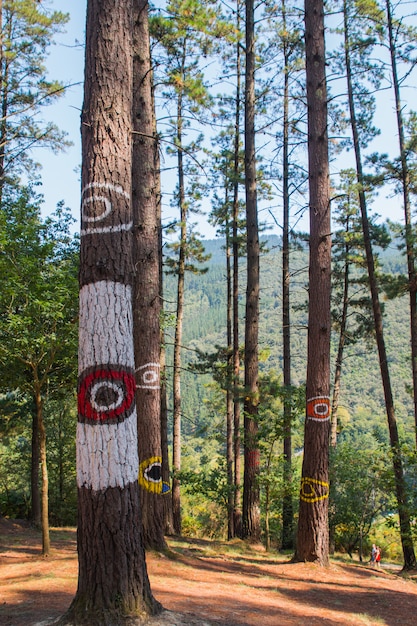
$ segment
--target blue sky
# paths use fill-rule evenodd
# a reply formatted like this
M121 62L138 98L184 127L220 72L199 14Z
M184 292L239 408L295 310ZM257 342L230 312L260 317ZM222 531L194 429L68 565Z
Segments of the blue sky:
M66 32L55 39L55 43L51 48L47 64L50 78L59 80L63 83L74 85L68 88L59 102L47 108L44 113L45 118L56 123L59 128L68 134L68 139L72 141L74 145L63 153L55 155L45 149L37 151L34 156L42 165L41 179L43 184L42 189L45 199L44 212L48 213L52 212L59 201L64 200L66 205L70 207L74 216L78 219L80 202L80 174L78 170L81 162L80 121L80 114L83 96L82 84L84 67L84 43L86 8L86 0L74 0L70 3L66 0L52 0L51 7L55 10L69 13L71 17L70 21L65 28Z
M71 18L66 27L66 32L56 38L47 62L50 79L58 79L65 84L71 84L59 102L45 110L45 118L54 122L65 132L74 145L63 153L55 155L44 149L36 152L34 156L42 165L42 190L45 199L44 212L49 213L54 210L58 202L62 200L70 207L74 216L78 219L80 202L80 174L79 170L81 159L80 132L80 117L83 95L82 87L84 64L84 43L86 8L87 0L51 0L50 5L53 9L69 13ZM393 97L390 91L381 96L384 100L384 106L377 109L376 124L384 130L380 137L374 142L373 149L384 151L391 148L395 155L398 150ZM402 220L402 213L398 199L391 200L386 197L387 193L382 192L373 206L379 214ZM213 238L215 231L202 219L198 229L208 238ZM414 102L416 86L415 79L410 90L403 90L410 102ZM306 214L301 228L308 229ZM155 4L161 4L158 0Z

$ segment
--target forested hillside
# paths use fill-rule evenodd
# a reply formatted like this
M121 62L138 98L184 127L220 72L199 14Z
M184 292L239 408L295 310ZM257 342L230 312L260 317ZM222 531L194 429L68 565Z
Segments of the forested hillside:
M224 241L218 240L205 241L205 250L211 254L207 273L200 275L186 275L186 301L184 331L185 363L195 363L198 357L195 351L214 352L216 346L224 346L226 339L226 297ZM340 405L346 410L353 424L358 420L362 427L371 432L376 425L384 424L385 409L375 341L371 336L367 341L362 340L348 349L343 367ZM260 340L261 360L260 367L263 372L273 370L281 376L282 364L281 252L279 237L271 236L265 240L265 248L261 260L261 325ZM409 349L409 324L406 297L391 300L385 299L385 311L384 322L386 326L388 351L399 421L407 438L413 438L413 421L411 397L409 391L410 380ZM296 250L292 255L292 288L291 292L292 314L293 385L301 385L305 382L306 368L306 359L308 252ZM184 372L184 392L185 433L192 433L211 422L210 409L205 405L211 394L207 385L209 377ZM406 271L404 258L392 243L389 250L381 253L384 272L397 273ZM174 297L174 281L168 275L166 279L165 307L168 313ZM332 361L334 366L337 343L337 333L333 332ZM245 287L241 282L242 317ZM168 343L170 332L169 327L166 335ZM242 270L242 281L245 275Z

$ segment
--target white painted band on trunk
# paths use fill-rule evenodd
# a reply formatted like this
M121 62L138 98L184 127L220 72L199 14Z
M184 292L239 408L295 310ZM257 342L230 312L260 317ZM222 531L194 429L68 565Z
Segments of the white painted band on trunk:
M80 290L79 356L79 373L82 374L85 369L99 365L114 364L134 369L132 309L132 300L131 287L112 281L99 281L83 286ZM137 414L135 408L131 415L121 423L109 424L77 424L77 486L99 491L112 487L124 487L137 480L139 463L137 448Z
M118 364L134 368L132 308L132 298L131 287L118 282L108 281L99 281L82 286L80 290L79 350L79 374L87 368L100 364Z
M137 481L139 466L137 447L137 415L135 409L130 417L118 424L93 425L82 423L77 423L77 486L91 489L96 492L105 490L110 487L117 487L124 488L129 484Z

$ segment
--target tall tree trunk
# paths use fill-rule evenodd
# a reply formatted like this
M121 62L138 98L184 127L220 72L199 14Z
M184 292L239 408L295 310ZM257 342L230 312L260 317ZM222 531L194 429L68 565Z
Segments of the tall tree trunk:
M59 416L58 443L58 490L59 508L56 513L58 518L57 523L60 526L64 525L64 516L63 511L65 499L64 489L65 475L64 462L65 440L65 435L63 427L64 415L67 409L64 404L64 408L60 411Z
M173 376L173 470L172 493L172 507L174 531L177 535L181 535L181 510L179 473L181 468L181 360L183 325L185 266L187 231L187 214L185 194L185 179L182 146L182 138L183 114L182 93L178 93L177 106L177 146L179 203L180 215L180 240L178 266L177 305L174 345ZM183 67L185 62L185 50L183 60Z
M282 538L281 545L284 550L294 548L294 525L292 485L292 417L291 378L291 344L290 321L290 275L289 222L290 199L289 192L289 47L288 42L284 33L283 38L284 68L283 121L283 224L282 247L282 289L283 293L282 314L283 358L283 381L285 390L283 412L283 452L284 456L283 477L282 530ZM286 7L285 0L282 0L281 7L282 24L283 32L287 33L286 18Z
M35 402L37 418L39 438L39 450L41 473L41 518L42 540L42 554L48 557L50 550L49 516L48 495L48 478L47 461L46 432L43 417L43 403L41 393L39 388L35 388Z
M161 323L160 328L160 396L161 406L160 410L161 424L162 480L166 485L170 484L169 451L168 440L168 413L167 390L166 353L164 328ZM158 200L157 205L159 229L159 278L161 313L164 307L163 286L163 235L161 205L160 164L159 149L155 153L155 171L157 176ZM174 535L172 507L172 498L167 495L163 500L164 522L165 533L169 535ZM156 127L155 104L153 104L154 118L154 131L156 134ZM153 103L154 101L154 91L153 93Z
M411 351L415 429L416 448L417 446L417 280L415 268L415 258L413 242L413 229L411 217L410 190L410 173L407 160L407 153L405 144L404 127L400 90L400 83L398 78L396 50L393 25L392 4L390 0L386 0L387 17L391 63L393 85L394 89L401 165L401 176L405 223L405 237L409 286L411 345Z
M138 475L139 467L138 458L135 365L134 361L132 295L133 286L131 186L132 182L133 0L89 0L87 10L85 80L82 122L82 180L78 408L77 443L78 529L79 578L76 595L61 624L84 624L90 626L105 626L131 623L132 618L156 613L161 608L152 595L147 573L142 535Z
M240 404L241 400L240 385L240 356L239 333L239 231L238 227L239 221L239 183L240 161L240 125L241 103L241 58L240 41L236 47L236 104L234 150L234 161L233 170L234 174L232 235L233 243L233 282L232 289L233 311L233 377L234 433L234 509L233 516L234 536L241 537L242 533L241 490L241 447L240 424ZM240 0L237 0L237 31L240 32Z
M345 258L343 280L342 312L341 316L338 347L335 365L334 381L331 408L331 421L330 444L333 449L337 447L338 414L343 357L346 338L346 329L347 325L350 264L349 261L349 246L346 242L345 247ZM329 550L330 554L334 554L335 548L335 533L336 527L332 519L329 528ZM330 465L330 482L335 489L337 479L337 474ZM345 228L349 229L349 217ZM336 502L330 503L336 508Z
M31 449L31 521L34 526L40 528L41 526L41 500L39 486L40 449L39 448L39 427L36 407L36 403L34 402L32 414L32 426Z
M349 279L349 272L350 266L348 257L349 253L349 245L345 244L344 284L343 287L342 312L340 326L338 348L335 367L334 381L331 414L331 429L330 442L331 446L335 448L337 444L337 428L338 424L337 415L339 404L341 375L344 349L346 338L346 332L348 309Z
M259 398L258 375L258 339L259 317L259 240L258 225L255 138L255 49L254 4L253 0L246 0L246 39L245 102L245 181L246 197L247 261L246 317L245 326L245 390L244 413L244 479L243 502L243 537L255 542L260 540L259 473L260 453L258 443L258 408Z
M134 230L134 243L135 281L133 306L134 324L134 339L136 374L136 399L138 410L138 433L139 477L144 548L160 550L165 549L163 504L162 499L170 489L163 481L162 472L160 378L160 296L159 227L157 177L155 168L158 145L154 127L152 84L148 21L148 0L134 0L133 119L134 125L132 183L132 203Z
M233 388L232 384L233 378L233 337L232 328L233 316L232 279L230 230L229 215L226 218L226 266L227 288L227 376L226 403L226 454L227 476L228 498L227 504L228 520L228 540L232 539L234 535L234 473L233 469L234 465L234 420L233 397ZM227 197L226 204L229 202Z
M344 0L344 9L345 57L350 117L355 156L357 178L359 189L359 201L361 213L364 242L371 295L374 323L385 402L393 464L400 525L400 531L405 569L413 569L416 565L416 561L411 531L409 511L407 501L400 446L389 370L384 337L382 313L380 303L370 231L364 188L364 177L363 173L358 126L356 118L350 55L350 42L348 12L347 0Z
M331 252L330 203L327 123L327 97L325 67L324 17L323 0L305 0L306 76L307 86L310 234L308 345L306 395L306 413L297 544L295 559L299 561L313 561L323 565L328 565L329 538L328 533L329 453L330 403L330 344L331 322L330 317L331 269L330 264Z

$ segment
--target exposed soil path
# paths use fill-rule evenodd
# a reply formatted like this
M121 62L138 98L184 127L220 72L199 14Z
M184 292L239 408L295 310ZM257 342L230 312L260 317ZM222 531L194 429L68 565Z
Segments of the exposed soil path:
M184 539L170 542L173 553L169 556L151 553L147 557L148 571L154 595L169 612L152 621L155 626L165 624L202 625L212 623L228 626L330 626L393 625L414 626L417 622L417 586L415 579L402 577L397 572L383 568L375 570L366 565L334 562L329 568L321 568L313 564L289 564L282 556L236 543L232 547L224 543ZM53 550L49 558L41 558L39 533L19 524L0 519L0 626L32 626L53 620L64 613L74 596L77 580L76 536L74 530L55 530L51 533Z

